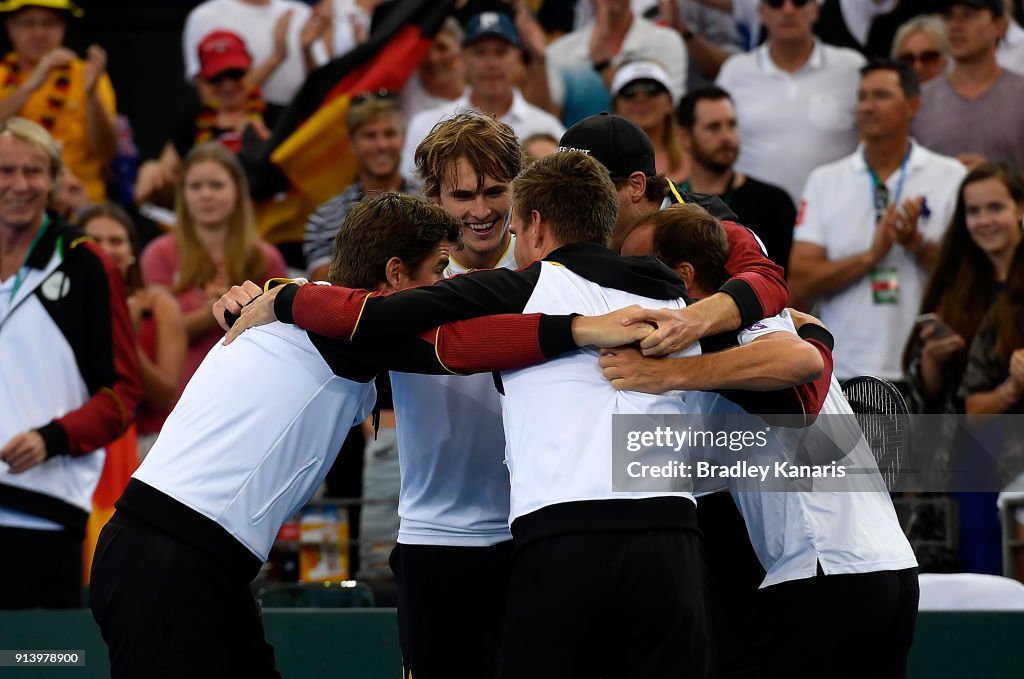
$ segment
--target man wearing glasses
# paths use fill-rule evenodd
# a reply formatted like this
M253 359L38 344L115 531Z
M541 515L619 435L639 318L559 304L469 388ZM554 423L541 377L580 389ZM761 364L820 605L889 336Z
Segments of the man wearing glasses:
M966 171L955 159L939 155L910 140L909 128L920 106L919 86L911 67L896 61L879 61L864 67L858 92L857 121L863 143L853 154L811 172L798 212L789 272L792 299L806 302L819 301L819 316L836 337L834 374L841 380L865 373L901 381L900 352L910 332L938 243L952 215L958 186Z
M768 35L766 42L753 52L731 56L722 66L716 84L733 94L738 118L741 151L736 164L736 171L758 177L770 177L797 202L803 184L811 170L820 165L837 159L854 150L857 140L854 117L857 71L864 63L864 58L853 50L825 44L815 38L812 29L819 16L819 4L810 0L761 0L759 15Z

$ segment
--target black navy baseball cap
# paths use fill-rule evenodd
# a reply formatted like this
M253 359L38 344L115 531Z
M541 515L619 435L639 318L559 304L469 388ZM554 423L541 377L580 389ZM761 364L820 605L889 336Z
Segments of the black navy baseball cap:
M483 12L472 17L466 22L462 44L466 46L478 40L489 37L499 38L511 44L517 48L521 46L518 34L512 19L509 15L501 12Z
M642 172L649 177L657 174L654 148L646 134L638 125L620 116L603 112L583 119L568 129L563 135L559 143L559 150L577 150L591 155L605 166L613 179L625 178L635 172Z

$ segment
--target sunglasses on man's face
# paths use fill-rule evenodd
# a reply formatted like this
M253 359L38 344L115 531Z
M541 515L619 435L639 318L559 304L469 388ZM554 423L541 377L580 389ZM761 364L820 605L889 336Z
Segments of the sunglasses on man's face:
M938 50L927 50L917 53L909 52L901 53L896 57L899 61L912 67L917 63L926 66L934 65L938 63L943 56Z
M761 0L764 4L774 9L781 9L787 0ZM794 7L801 8L813 0L789 0Z
M229 80L241 80L245 75L245 71L240 69L230 69L221 72L209 79L209 82L214 85L217 85Z
M667 93L667 91L661 84L651 80L638 80L627 84L619 91L618 96L628 99L632 99L641 94L648 96L653 96L663 93Z

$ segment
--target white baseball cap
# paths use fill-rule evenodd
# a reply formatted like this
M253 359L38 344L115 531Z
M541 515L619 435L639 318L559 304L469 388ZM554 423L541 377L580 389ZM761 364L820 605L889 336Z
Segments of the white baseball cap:
M677 92L665 68L655 61L631 61L620 67L613 77L610 94L614 99L628 83L639 80L652 80L663 86L669 93L674 104L682 94Z

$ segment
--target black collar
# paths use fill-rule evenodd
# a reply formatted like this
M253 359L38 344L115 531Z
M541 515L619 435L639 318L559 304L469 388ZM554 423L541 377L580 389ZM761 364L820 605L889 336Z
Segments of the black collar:
M26 262L27 266L39 270L44 269L49 262L57 245L59 237L71 229L66 224L62 222L55 212L47 211L49 220L45 231L30 254Z
M604 246L593 243L577 242L560 247L549 254L544 260L562 265L584 278L601 286L652 299L668 300L688 297L686 287L681 278L673 271L653 257L622 257Z

